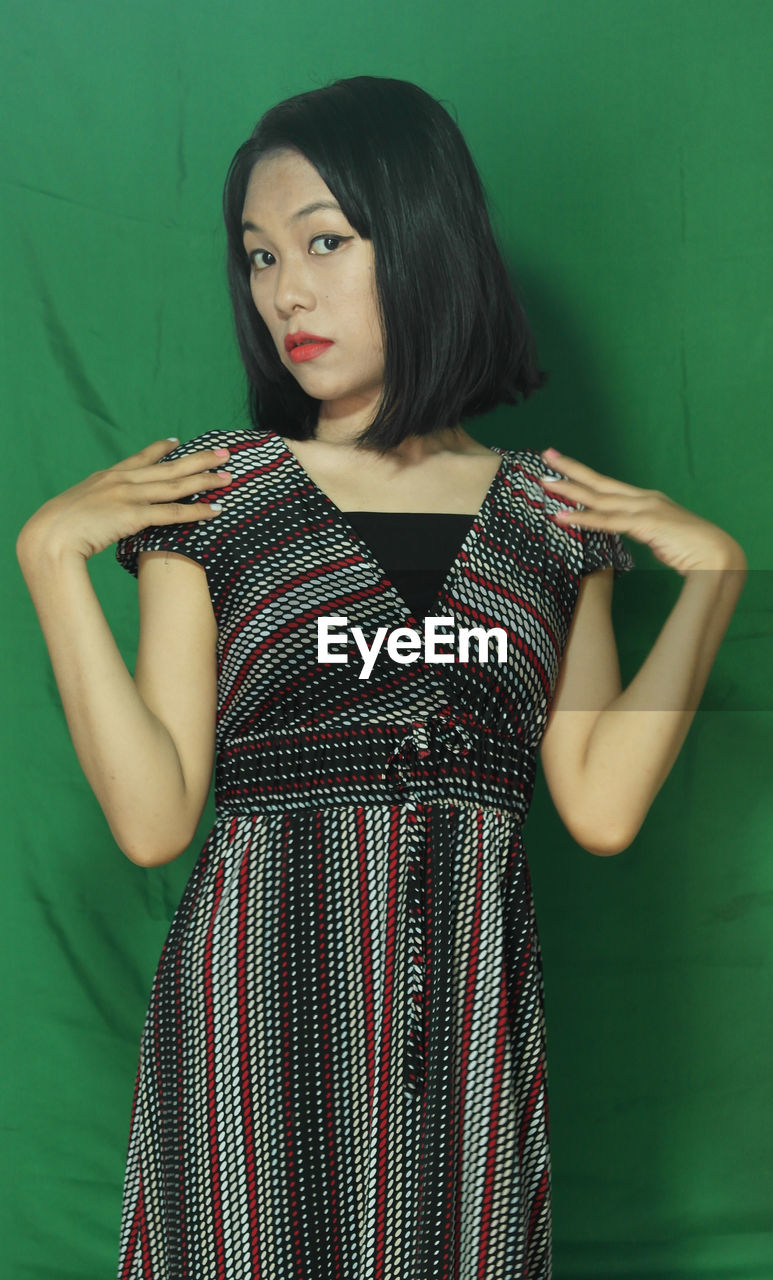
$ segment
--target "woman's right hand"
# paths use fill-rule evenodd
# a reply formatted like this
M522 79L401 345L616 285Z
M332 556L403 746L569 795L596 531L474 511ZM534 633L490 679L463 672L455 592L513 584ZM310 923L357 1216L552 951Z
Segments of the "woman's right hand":
M174 450L179 442L167 440L157 441L113 466L96 472L46 502L26 521L17 538L17 555L21 556L31 548L59 554L76 553L87 559L124 537L134 534L149 526L186 523L215 518L217 514L207 502L181 503L180 499L203 491L227 486L232 478L227 471L219 475L214 469L223 466L228 457L228 450L205 449L165 463L161 461L165 454Z

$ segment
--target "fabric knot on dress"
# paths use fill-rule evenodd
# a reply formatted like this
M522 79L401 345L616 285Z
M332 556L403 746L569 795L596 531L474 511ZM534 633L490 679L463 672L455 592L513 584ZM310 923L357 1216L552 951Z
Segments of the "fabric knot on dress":
M444 744L452 751L457 754L465 754L472 748L473 742L472 737L459 718L454 716L446 706L432 717L433 722L439 729Z
M449 706L431 714L425 721L415 721L407 728L402 737L385 762L385 777L403 789L409 784L411 771L415 764L441 750L449 750L455 754L465 754L472 748L472 737L459 719L453 715Z

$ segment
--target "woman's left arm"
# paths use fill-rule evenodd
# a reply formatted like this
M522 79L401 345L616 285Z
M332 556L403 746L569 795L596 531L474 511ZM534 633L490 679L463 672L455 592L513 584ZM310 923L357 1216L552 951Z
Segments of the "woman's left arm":
M703 693L713 662L747 578L747 561L742 547L724 530L676 504L660 491L642 490L601 475L571 458L545 455L547 463L571 478L559 481L544 477L544 489L555 492L566 502L580 502L585 509L556 513L557 522L625 534L649 546L656 557L684 577L683 587L652 648L634 679L620 692L619 668L610 617L612 569L590 576L609 578L606 588L594 582L584 620L577 618L577 634L567 647L570 687L565 683L543 737L542 760L551 793L570 831L591 853L619 853L633 841L682 746Z

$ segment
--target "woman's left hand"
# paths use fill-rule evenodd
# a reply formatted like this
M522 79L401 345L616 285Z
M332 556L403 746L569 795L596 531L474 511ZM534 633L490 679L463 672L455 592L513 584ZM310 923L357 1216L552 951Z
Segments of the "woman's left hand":
M648 546L657 559L683 576L695 571L711 569L746 568L746 557L742 547L723 529L681 506L659 491L638 488L606 476L568 456L552 451L544 451L542 456L547 465L567 476L567 480L539 477L546 491L554 491L564 502L581 503L585 510L552 513L552 518L562 525L572 525L627 535Z

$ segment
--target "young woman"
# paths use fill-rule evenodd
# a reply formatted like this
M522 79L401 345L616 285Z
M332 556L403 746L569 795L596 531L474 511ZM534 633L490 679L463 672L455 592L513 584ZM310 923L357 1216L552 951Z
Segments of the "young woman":
M51 499L23 526L17 552L43 628L77 754L121 848L139 866L158 866L180 855L195 834L215 766L216 821L192 871L159 961L142 1038L128 1149L119 1276L294 1280L543 1280L550 1275L550 1181L541 964L522 829L530 806L538 750L551 796L572 837L592 854L616 854L631 844L680 749L745 579L745 553L729 534L656 492L620 482L556 451L483 447L461 427L464 420L541 386L531 335L492 236L480 181L459 130L439 103L408 82L359 76L288 100L268 111L230 165L224 195L230 289L249 388L251 430L212 430L174 448L163 439ZM645 663L623 691L610 615L613 578L634 566L619 534L641 542L684 579L680 595ZM87 559L116 540L119 563L138 576L141 625L135 676L123 664L89 580Z

